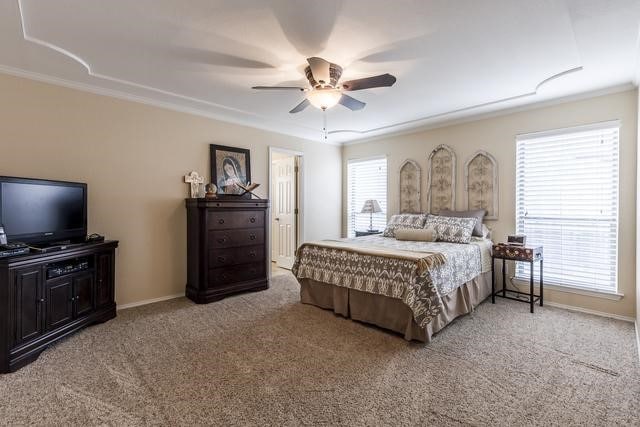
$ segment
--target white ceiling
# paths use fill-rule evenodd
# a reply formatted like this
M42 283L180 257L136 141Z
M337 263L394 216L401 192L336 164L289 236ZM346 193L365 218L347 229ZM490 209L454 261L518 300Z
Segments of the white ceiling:
M339 105L328 111L328 126L333 142L343 142L602 89L632 84L638 71L640 0L333 0L311 1L287 0L47 0L0 0L0 70L147 102L314 140L321 140L322 112L311 107L296 115L287 112L303 99L299 92L253 91L252 85L307 85L303 70L308 56L320 56L344 67L343 80L390 72L398 78L395 86L349 93L368 104L363 110L354 112Z

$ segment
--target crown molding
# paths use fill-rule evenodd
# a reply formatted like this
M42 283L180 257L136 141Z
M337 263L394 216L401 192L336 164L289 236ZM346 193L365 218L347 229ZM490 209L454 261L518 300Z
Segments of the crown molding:
M494 111L484 113L474 114L463 117L446 120L436 121L432 123L417 127L399 130L398 131L344 142L342 145L347 146L373 142L395 136L407 135L457 125L484 120L547 107L608 95L629 91L635 89L635 84L631 82L610 87L557 98L513 107L508 107Z
M97 72L87 60L63 47L28 34L26 21L21 0L17 0L22 34L24 40L52 50L73 60L82 66L90 77L197 104L201 104L205 108L188 107L175 102L158 100L96 85L72 81L8 66L0 65L0 72L92 93L126 100L217 120L297 138L307 141L339 146L363 143L393 136L413 133L512 113L599 95L599 91L589 92L587 96L577 95L515 107L508 107L485 113L474 113L474 110L495 106L537 95L540 88L547 83L561 77L583 70L582 65L555 74L541 81L532 91L522 94L431 115L415 119L364 130L339 129L328 132L328 135L353 135L353 139L343 141L323 140L321 130L288 121L274 119L248 111L150 86L111 76ZM620 92L640 85L640 33L639 31L637 55L637 69L631 85L615 86L610 93L606 88L602 94ZM294 131L286 133L277 129L283 127ZM318 134L318 140L303 135ZM464 117L454 117L466 113Z
M540 88L547 83L567 75L583 70L583 66L578 66L555 74L540 81L532 91L521 94L460 108L444 112L438 113L407 121L401 122L361 131L355 130L336 130L329 132L329 134L350 133L366 136L368 134L387 131L393 132L395 128L403 127L415 128L420 127L428 122L446 120L447 116L468 112L482 108L530 97L537 95Z
M254 122L250 124L243 120L232 117L223 116L206 110L188 107L174 103L162 101L112 89L109 89L98 86L64 79L0 64L0 73L13 76L41 82L97 95L109 97L137 103L172 111L192 115L245 127L257 129L291 138L295 138L299 139L303 142L318 142L329 145L337 146L341 146L341 143L333 141L321 142L321 131L317 131L319 136L317 140L301 136L284 133L267 126Z
M295 137L309 141L316 141L300 134L318 133L318 141L322 134L321 130L285 121L270 118L248 111L201 99L111 76L97 72L90 63L79 55L53 43L29 35L23 9L22 0L17 0L22 35L24 40L54 51L67 57L81 65L89 76L118 84L123 85L206 106L209 109L202 109L184 106L174 102L161 101L112 89L108 89L95 85L75 82L55 77L23 70L0 64L0 69L6 73L67 87L102 95L114 97L196 115L285 135ZM296 128L300 131L293 134L279 131L265 124L257 124L256 119L264 122L285 125L289 128ZM223 111L219 112L211 111L211 108ZM237 115L244 116L244 118L230 116Z

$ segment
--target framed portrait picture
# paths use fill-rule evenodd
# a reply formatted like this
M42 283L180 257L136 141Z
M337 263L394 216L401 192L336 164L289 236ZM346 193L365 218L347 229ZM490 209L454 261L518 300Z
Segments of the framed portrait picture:
M234 147L211 144L210 147L211 169L211 177L212 181L217 187L217 194L228 195L240 195L246 192L237 184L239 184L246 187L251 181L250 156L250 150ZM251 194L245 194L245 197L250 198Z

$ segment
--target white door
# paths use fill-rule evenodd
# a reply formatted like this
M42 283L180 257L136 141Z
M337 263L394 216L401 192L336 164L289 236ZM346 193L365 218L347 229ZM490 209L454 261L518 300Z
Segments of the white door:
M293 265L296 247L296 188L295 157L291 156L273 161L272 165L273 169L274 193L272 209L273 226L274 256L277 265L282 268L291 269Z

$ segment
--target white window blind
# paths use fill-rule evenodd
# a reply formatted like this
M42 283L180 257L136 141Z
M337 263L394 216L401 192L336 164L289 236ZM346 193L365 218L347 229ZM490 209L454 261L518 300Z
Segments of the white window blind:
M347 197L348 203L347 211L348 223L348 237L355 237L355 230L362 231L369 229L370 221L370 214L362 214L360 213L366 200L372 199L377 200L383 212L373 214L373 229L384 230L386 223L387 201L387 158L376 158L374 159L350 160L348 163L348 179L347 186L348 193Z
M517 137L516 220L518 233L527 235L527 245L544 245L544 281L548 283L608 292L617 292L617 250L619 179L619 122L598 124L554 132L548 132ZM516 277L529 280L528 264L518 263ZM536 267L534 275L536 279L539 273Z

